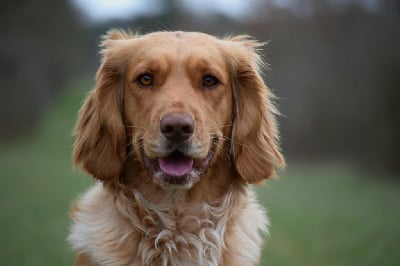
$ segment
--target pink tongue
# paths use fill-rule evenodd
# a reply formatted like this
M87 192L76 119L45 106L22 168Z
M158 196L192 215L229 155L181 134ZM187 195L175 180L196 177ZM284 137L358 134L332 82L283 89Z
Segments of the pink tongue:
M186 174L192 169L193 163L193 159L187 157L182 154L178 153L169 156L165 158L159 158L158 161L160 167L163 172L168 175L173 176L182 176Z

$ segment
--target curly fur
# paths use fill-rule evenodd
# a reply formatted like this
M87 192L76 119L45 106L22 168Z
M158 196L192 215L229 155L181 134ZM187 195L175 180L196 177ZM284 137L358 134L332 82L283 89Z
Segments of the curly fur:
M253 192L249 190L240 195L234 195L238 191L231 189L224 199L222 203L212 206L207 203L185 205L181 203L185 196L184 193L172 192L166 196L162 204L156 205L148 201L137 191L132 188L129 194L121 192L117 195L110 193L101 183L97 184L81 198L79 209L74 220L80 221L74 224L69 239L74 248L92 256L101 265L220 265L222 254L227 248L225 240L226 232L231 225L236 224L231 230L237 240L247 243L239 251L243 260L232 262L227 265L256 265L260 257L258 249L263 240L262 233L266 234L268 222L265 218L265 213L255 201ZM241 216L233 211L238 207L242 210ZM237 196L243 200L238 201Z

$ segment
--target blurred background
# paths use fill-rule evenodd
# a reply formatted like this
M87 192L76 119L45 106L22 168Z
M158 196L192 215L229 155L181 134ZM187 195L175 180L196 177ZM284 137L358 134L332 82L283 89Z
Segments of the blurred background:
M400 1L394 0L181 0L43 0L19 1L3 0L0 4L0 208L0 227L2 238L0 265L72 265L73 253L65 242L69 224L68 211L71 201L93 183L92 179L72 167L71 156L73 138L71 134L79 107L85 95L94 85L93 77L99 64L98 44L100 35L114 27L146 33L158 30L200 31L222 37L227 35L248 34L268 43L264 48L264 57L269 66L264 79L278 97L277 103L282 114L279 118L283 150L289 165L276 179L257 189L261 203L267 208L272 221L271 236L263 251L262 265L308 265L400 265L400 107Z

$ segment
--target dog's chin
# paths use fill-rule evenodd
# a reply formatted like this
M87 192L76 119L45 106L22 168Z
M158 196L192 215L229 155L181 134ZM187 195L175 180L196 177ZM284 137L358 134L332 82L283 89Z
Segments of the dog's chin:
M151 158L142 151L144 165L149 172L153 182L165 189L190 189L195 184L200 181L201 176L206 173L214 156L214 150L212 147L205 159L195 159L186 155L179 151L174 151L165 157L155 158Z

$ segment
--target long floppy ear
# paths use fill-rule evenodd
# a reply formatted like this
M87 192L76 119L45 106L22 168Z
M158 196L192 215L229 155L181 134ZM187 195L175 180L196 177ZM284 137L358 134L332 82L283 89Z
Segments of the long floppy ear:
M285 162L279 148L279 134L274 116L278 113L272 101L274 96L265 84L260 74L262 66L262 62L256 50L263 44L258 43L246 36L238 36L227 40L231 42L231 59L232 83L234 107L233 113L232 146L232 151L236 170L242 179L249 183L259 183L275 174L275 169L285 166Z
M76 139L74 145L73 157L75 165L82 165L83 169L96 178L103 181L110 180L119 176L122 170L126 155L126 136L123 118L123 101L121 100L124 83L124 73L127 62L127 58L124 47L118 43L132 36L124 32L114 30L108 32L103 38L101 45L103 58L96 75L96 86L87 96L85 102L81 108L75 130Z

